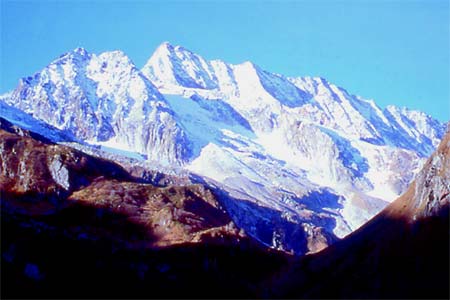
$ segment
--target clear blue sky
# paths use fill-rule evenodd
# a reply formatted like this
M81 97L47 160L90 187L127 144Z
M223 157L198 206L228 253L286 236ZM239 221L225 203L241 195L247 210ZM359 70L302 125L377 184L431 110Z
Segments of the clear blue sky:
M219 58L231 63L237 63L250 60L267 70L290 76L321 76L345 88L351 93L375 100L381 107L391 104L419 109L443 121L450 120L449 77L449 0L395 1L356 0L302 1L258 1L254 0L230 1L221 0L211 1L109 1L105 0L87 1L21 1L1 0L1 66L0 93L14 89L19 78L33 74L61 54L80 46L94 53L119 49L127 53L137 66L141 67L160 43L164 41L183 46L209 59Z

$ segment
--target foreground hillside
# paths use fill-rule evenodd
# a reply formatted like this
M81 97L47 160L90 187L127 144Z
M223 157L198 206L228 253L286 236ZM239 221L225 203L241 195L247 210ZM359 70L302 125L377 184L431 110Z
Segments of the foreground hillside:
M274 298L448 298L449 266L448 236L449 232L450 132L445 137L438 149L427 162L408 191L355 233L318 253L299 258L290 257L265 247L250 237L233 222L222 204L224 194L200 184L167 184L165 179L153 184L132 176L123 168L109 161L92 157L65 146L57 145L38 135L1 120L0 138L1 228L1 272L2 298L253 298L257 297Z
M14 126L5 120L1 120L0 139L0 165L2 249L2 298L31 298L156 297L196 297L216 295L252 295L252 286L281 265L287 258L279 254L275 255L252 240L234 224L212 191L198 184L157 186L132 177L121 167L111 162L89 156L67 147L54 144L40 136Z
M276 282L264 296L296 298L415 298L427 299L434 298L449 299L449 227L450 181L450 132L448 132L433 155L429 158L424 167L406 192L368 223L345 239L317 254L304 258L271 278Z

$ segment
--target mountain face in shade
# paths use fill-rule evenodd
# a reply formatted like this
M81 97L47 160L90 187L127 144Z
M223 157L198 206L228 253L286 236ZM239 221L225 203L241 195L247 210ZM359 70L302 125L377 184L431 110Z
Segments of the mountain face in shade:
M281 272L282 276L274 280L268 280L272 285L265 296L280 298L386 298L448 299L449 295L449 235L450 183L450 131L448 131L436 151L428 160L406 192L366 224L352 234L321 252L301 259Z
M40 72L21 80L18 87L0 100L2 116L13 123L38 128L40 135L50 135L44 124L71 136L68 140L86 151L90 144L100 149L133 157L135 164L157 169L162 166L193 175L209 186L221 191L225 208L234 222L248 234L267 246L297 254L317 251L352 232L380 211L390 202L404 192L426 159L436 147L445 130L445 125L420 112L390 106L383 110L372 101L354 95L322 78L301 77L291 78L268 72L250 62L234 65L218 60L209 61L183 47L162 43L140 71L120 50L96 55L79 48L62 56ZM18 109L33 116L15 113L12 109Z

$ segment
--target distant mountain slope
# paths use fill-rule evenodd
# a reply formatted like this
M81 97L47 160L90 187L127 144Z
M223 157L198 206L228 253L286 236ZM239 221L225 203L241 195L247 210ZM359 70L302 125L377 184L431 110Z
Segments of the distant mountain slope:
M440 144L437 150L428 160L407 191L375 217L354 233L321 252L302 259L296 264L281 272L276 284L271 289L271 297L308 298L390 298L427 299L434 298L449 299L449 220L450 198L450 130Z
M353 95L322 78L290 78L263 70L251 62L234 65L217 60L209 61L182 47L163 42L140 71L123 52L115 51L94 55L81 48L64 54L35 75L21 79L18 87L0 100L6 103L2 112L8 120L15 122L11 112L15 108L31 115L26 118L28 129L38 123L32 117L72 135L81 142L93 144L116 155L121 153L140 160L139 165L170 168L178 172L190 172L205 184L216 187L231 197L227 203L231 218L250 235L269 246L298 254L317 251L358 228L404 191L444 133L445 126L424 113L392 107L382 110L372 101Z
M255 131L270 131L277 127L283 113L290 113L292 109L304 119L342 133L346 136L384 145L392 144L398 147L416 150L424 156L429 156L444 134L444 127L435 120L421 112L411 111L390 106L383 111L373 101L349 94L345 89L338 87L324 79L307 77L290 78L268 72L250 62L237 65L228 64L219 60L208 61L196 54L180 46L173 46L166 42L158 48L142 69L142 73L148 77L159 89L162 93L190 95L195 94L211 99L222 99L228 102L249 121Z
M21 129L30 130L35 133L42 135L54 142L76 142L81 143L81 141L76 139L71 133L66 130L61 130L50 125L42 121L36 119L24 112L3 102L0 97L0 116L8 121L13 123L18 126L17 129L19 130Z

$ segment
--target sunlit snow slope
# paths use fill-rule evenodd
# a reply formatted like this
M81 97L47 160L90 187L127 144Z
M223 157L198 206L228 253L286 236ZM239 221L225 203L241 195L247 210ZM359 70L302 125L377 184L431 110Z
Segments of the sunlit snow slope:
M82 141L135 152L151 161L183 168L197 175L199 179L221 191L224 204L236 223L252 236L267 245L298 254L316 251L355 230L404 191L424 161L436 147L444 133L445 125L420 112L390 106L383 110L372 101L354 95L322 78L301 77L290 78L268 72L249 62L233 65L218 60L208 61L183 47L162 43L140 71L120 50L96 55L79 48L62 56L40 72L21 80L17 89L0 100L76 137Z

